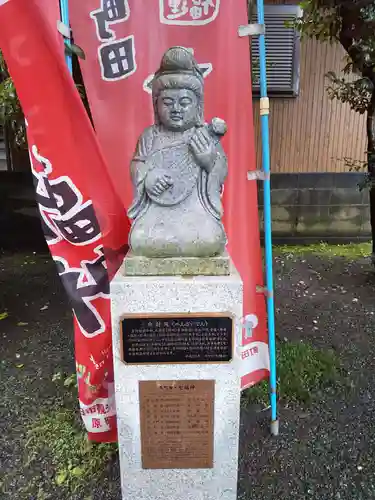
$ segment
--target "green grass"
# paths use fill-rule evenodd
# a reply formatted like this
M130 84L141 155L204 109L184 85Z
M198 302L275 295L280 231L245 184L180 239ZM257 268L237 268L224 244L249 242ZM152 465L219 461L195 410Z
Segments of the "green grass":
M322 242L318 244L302 246L275 246L274 251L275 255L291 255L296 256L300 255L313 254L324 256L329 258L338 257L342 257L351 260L356 260L356 259L370 256L372 252L372 246L371 242L342 245L332 245Z
M278 392L279 398L283 400L305 404L311 403L319 391L323 388L334 385L338 382L340 375L340 366L339 361L335 353L330 350L321 350L314 348L310 343L294 342L279 342L277 348ZM268 406L269 392L268 381L264 381L259 384L243 392L242 404L246 406L253 403L260 403Z
M64 488L71 493L84 492L87 483L99 478L117 450L117 444L98 444L88 441L86 434L76 412L63 408L53 410L51 413L41 415L32 424L28 431L28 440L26 444L26 450L29 455L29 464L39 460L41 456L47 456L54 470L54 480L57 486Z

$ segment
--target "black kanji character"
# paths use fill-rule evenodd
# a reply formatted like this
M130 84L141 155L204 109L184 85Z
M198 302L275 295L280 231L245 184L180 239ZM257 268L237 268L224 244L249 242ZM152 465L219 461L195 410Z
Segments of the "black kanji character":
M81 245L100 238L100 229L91 200L82 205L82 195L70 179L58 179L50 181L46 175L36 176L36 196L42 220L43 229L47 242L52 242L63 238L73 244Z
M66 179L54 181L51 183L47 177L42 176L38 177L36 193L36 197L38 204L47 209L52 209L59 213L62 217L65 215L75 207L80 204L80 197L77 189L72 187L72 186Z
M73 244L84 244L98 238L100 235L100 229L98 221L95 214L94 209L91 203L89 203L83 208L82 208L75 214L71 217L67 218L56 218L52 217L58 229L66 240Z
M104 80L116 80L128 77L136 70L134 43L134 36L130 36L125 39L101 46L99 53L102 70L102 76Z
M101 331L104 324L92 303L94 299L100 296L105 296L109 294L109 281L107 271L105 265L105 258L101 247L97 249L99 257L93 261L84 263L85 268L70 268L66 261L59 258L55 258L58 272L69 298L77 320L83 330L89 335L93 335Z
M91 13L91 17L95 20L97 27L97 33L100 40L106 41L111 39L114 37L114 33L107 28L111 23L116 23L127 20L129 16L129 6L127 0L101 0L101 8Z

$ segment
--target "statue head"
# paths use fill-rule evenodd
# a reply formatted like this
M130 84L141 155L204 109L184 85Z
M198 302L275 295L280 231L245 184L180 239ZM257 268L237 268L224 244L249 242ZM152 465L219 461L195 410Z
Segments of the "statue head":
M152 92L155 117L155 123L163 126L169 130L178 130L183 131L203 124L203 76L196 62L192 53L188 49L181 47L172 47L163 56L160 67L155 76L152 85Z

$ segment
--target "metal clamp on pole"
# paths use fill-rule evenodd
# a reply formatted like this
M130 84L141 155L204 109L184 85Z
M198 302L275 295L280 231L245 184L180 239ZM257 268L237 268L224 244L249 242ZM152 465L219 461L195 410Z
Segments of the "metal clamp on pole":
M71 36L71 28L62 22L63 21L57 20L57 29L60 34L65 38L66 38L70 40Z
M262 116L269 115L270 111L270 105L269 98L267 97L261 97L260 100L260 116Z
M247 180L263 180L261 181L269 180L270 178L270 174L269 172L267 173L262 170L256 170L252 171L248 171L247 176Z
M269 298L274 296L274 295L273 291L269 291L266 287L258 286L256 286L256 293L260 294L264 294L265 296Z
M271 421L270 432L271 430L271 435L276 437L279 436L279 421L278 419L276 420Z
M249 339L253 337L253 331L258 325L258 317L254 314L248 314L242 319L242 323L243 327L245 330L245 339Z
M264 35L265 33L265 25L263 24L249 24L247 25L243 25L239 26L238 31L239 38L240 37L255 36Z

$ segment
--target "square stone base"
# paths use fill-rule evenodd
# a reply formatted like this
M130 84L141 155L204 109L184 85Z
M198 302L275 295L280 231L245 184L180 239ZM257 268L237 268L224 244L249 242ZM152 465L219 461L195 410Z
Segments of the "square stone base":
M146 277L124 276L120 271L111 282L111 298L115 387L122 489L122 500L237 500L237 492L241 364L241 357L239 353L239 340L242 334L243 285L239 275L231 264L231 274L227 276L196 276L192 277L172 276ZM199 469L144 469L142 465L140 396L139 381L179 381L189 380L214 381L215 386L214 407L214 453L213 468ZM190 313L207 315L220 313L231 314L234 319L234 356L229 363L200 363L137 365L129 365L122 361L121 319L126 315L170 314L189 315Z
M150 258L137 256L133 255L130 251L125 258L121 269L121 273L126 276L219 276L228 276L230 273L230 260L227 253L213 257L184 257Z

